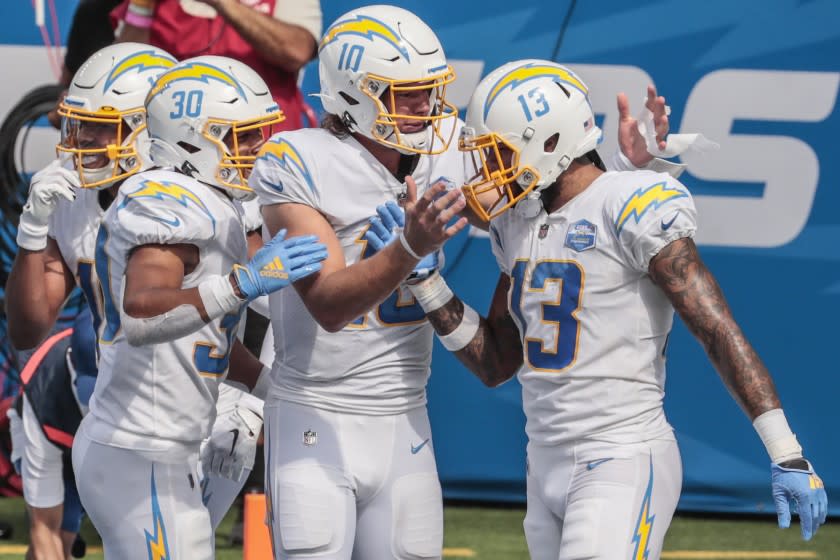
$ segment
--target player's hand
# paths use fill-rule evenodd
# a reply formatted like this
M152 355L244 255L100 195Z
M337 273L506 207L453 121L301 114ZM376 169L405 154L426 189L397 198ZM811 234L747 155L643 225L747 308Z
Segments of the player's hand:
M791 518L790 502L794 502L795 510L799 513L802 537L806 541L811 539L821 524L825 523L828 508L827 497L822 480L816 474L811 464L806 459L798 459L778 464L773 463L771 467L772 489L780 528L786 528L790 526Z
M78 173L67 169L62 166L60 160L56 159L45 168L34 175L31 182L29 194L20 217L17 239L18 246L33 251L43 250L46 246L49 220L61 198L71 201L75 200L76 194L75 188L79 188L80 184Z
M247 471L251 470L255 459L257 443L263 423L261 401L254 398L253 402L241 400L233 410L224 416L217 418L210 437L202 446L201 454L202 470L205 477L211 474L241 482Z
M447 182L440 181L429 187L418 200L417 195L417 188L412 176L406 177L407 195L405 206L405 221L402 235L411 252L421 258L440 249L446 241L455 235L467 225L467 217L461 217L452 224L447 224L466 207L466 201L460 189L452 189L447 192Z
M644 167L655 157L648 152L645 139L639 131L637 119L631 116L629 102L625 93L618 93L617 102L619 114L619 124L618 135L621 152L638 168ZM653 115L653 120L657 144L660 150L664 150L666 146L666 138L669 132L668 108L664 97L658 96L655 86L649 85L647 89L647 98L645 106Z
M238 285L240 297L249 302L262 295L267 295L285 287L300 279L320 271L323 261L327 255L326 246L318 241L316 236L312 235L285 238L286 229L279 232L273 239L263 246L245 266L236 265L232 272Z
M398 238L400 229L404 227L405 221L404 211L393 201L389 201L377 207L377 216L371 218L369 227L364 235L364 239L368 242L368 246L376 253ZM442 251L438 250L422 258L417 264L407 280L409 282L421 281L440 268Z

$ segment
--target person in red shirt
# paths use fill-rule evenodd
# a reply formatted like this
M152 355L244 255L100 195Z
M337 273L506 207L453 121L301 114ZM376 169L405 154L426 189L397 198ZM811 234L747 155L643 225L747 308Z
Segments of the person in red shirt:
M322 18L319 0L125 0L111 14L117 28L117 41L132 41L151 44L172 53L178 60L203 55L218 55L234 58L252 67L267 83L275 100L284 112L286 120L278 126L278 130L293 130L304 126L304 118L314 126L317 122L314 113L305 103L297 86L297 79L299 70L315 56L321 32Z

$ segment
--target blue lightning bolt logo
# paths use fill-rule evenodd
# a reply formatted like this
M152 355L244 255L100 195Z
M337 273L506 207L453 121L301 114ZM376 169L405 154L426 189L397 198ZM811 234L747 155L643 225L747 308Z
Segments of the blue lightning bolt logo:
M164 522L160 509L156 489L154 470L152 466L151 487L152 509L154 534L144 531L147 542L148 560L172 560L169 553Z

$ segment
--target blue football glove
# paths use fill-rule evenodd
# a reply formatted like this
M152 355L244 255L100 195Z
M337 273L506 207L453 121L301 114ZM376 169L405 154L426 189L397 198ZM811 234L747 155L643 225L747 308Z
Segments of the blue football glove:
M245 266L235 265L233 272L241 293L248 303L262 295L270 294L320 270L322 266L321 262L328 256L325 245L317 241L317 237L313 235L301 236L285 239L286 229L279 232L273 239L263 246Z
M404 227L404 210L393 201L389 201L377 207L377 217L370 218L370 226L363 236L373 251L377 252L396 239L399 234L399 228ZM426 256L418 262L407 281L411 282L423 280L441 267L442 251L437 251Z
M807 541L815 534L819 526L825 522L828 508L827 497L822 480L816 474L811 464L804 459L796 459L779 464L771 463L772 491L778 517L779 528L789 528L791 520L791 511L790 504L792 500L795 506L794 511L798 511L800 519L802 538Z

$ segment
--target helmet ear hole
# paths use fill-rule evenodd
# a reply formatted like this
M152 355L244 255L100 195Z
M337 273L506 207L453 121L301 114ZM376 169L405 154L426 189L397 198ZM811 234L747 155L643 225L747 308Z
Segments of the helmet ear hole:
M193 154L201 150L200 148L194 145L184 141L178 141L177 144L181 148L188 153Z
M357 100L348 94L342 91L338 93L345 101L348 105L353 106L357 105L359 104L358 100Z
M544 143L544 153L553 153L555 150L559 142L559 133L555 133L547 139Z

